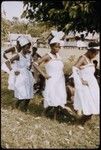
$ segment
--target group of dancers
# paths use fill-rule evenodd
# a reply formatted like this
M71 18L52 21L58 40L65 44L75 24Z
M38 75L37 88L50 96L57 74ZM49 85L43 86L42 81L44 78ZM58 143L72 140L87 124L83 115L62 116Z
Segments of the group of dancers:
M37 72L43 76L45 80L45 87L43 93L44 100L43 102L43 106L46 114L48 109L50 109L49 110L54 108L54 117L55 119L59 108L60 109L64 112L68 111L66 104L67 104L68 95L66 89L65 79L64 74L64 64L59 54L59 50L61 49L61 46L63 34L57 33L57 35L52 38L49 43L50 47L50 52L41 57L37 54L35 58L34 56L35 52L37 49L32 47L30 40L24 36L22 36L18 37L16 46L10 48L6 50L5 50L3 55L6 60L4 64L2 65L2 69L8 73L9 75L8 84L8 88L14 91L14 97L16 98L15 107L20 110L26 112L28 108L28 105L30 101L34 97L33 90L33 85L36 83L35 72ZM94 75L95 70L95 66L94 65L93 60L98 53L99 49L100 49L98 43L92 42L88 45L87 51L86 53L79 57L77 61L72 68L72 76L74 80L75 89L73 99L73 107L76 113L80 112L82 113L82 117L89 118L94 114L95 115L99 115L100 111L99 110L100 105L99 102L99 86L97 81ZM9 60L6 54L10 52L12 52L12 56ZM42 64L46 65L45 66L45 71L42 70L40 66Z

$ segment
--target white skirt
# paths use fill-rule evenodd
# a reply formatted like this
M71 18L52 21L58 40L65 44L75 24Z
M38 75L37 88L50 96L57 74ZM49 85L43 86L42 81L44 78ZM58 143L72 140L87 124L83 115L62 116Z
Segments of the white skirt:
M61 78L54 77L56 78L52 77L50 79L46 80L46 85L44 93L43 91L44 99L44 108L48 107L49 106L56 106L54 107L60 106L64 107L66 103L66 99L67 97L66 92L65 81L64 76L59 77Z
M88 115L94 114L98 114L100 113L100 109L98 108L100 108L99 95L99 88L96 82L98 81L96 81L94 85L90 83L90 84L89 86L83 85L82 84L82 88L75 91L74 100L74 108L75 110L79 110L83 111L83 114Z
M5 63L4 62L1 66L1 69L5 72L9 74L8 81L8 89L10 90L14 90L15 78L14 70L12 68L11 72L8 67L7 67Z
M16 78L14 71L15 70L11 70L9 74L8 83L8 89L10 90L14 90L15 86L15 82Z
M75 69L74 67L73 72L74 80L75 84L75 88L74 101L74 109L77 110L83 111L84 116L85 115L98 114L100 113L100 100L99 96L100 96L99 92L99 88L96 78L92 75L88 76L90 75L85 75L87 76L83 79L86 81L87 81L89 86L85 85L83 85L80 78L74 69Z
M14 92L15 97L19 99L29 99L33 98L33 84L34 84L33 80L34 82L32 74L28 69L22 69L21 71L20 69L20 74L16 76L16 78Z

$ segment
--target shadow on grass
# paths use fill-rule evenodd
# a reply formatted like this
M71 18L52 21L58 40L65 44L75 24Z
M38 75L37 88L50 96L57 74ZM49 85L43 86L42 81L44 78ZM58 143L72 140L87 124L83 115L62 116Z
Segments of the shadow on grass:
M37 104L33 102L34 103L30 103L28 109L29 107L29 112L32 116L34 114L36 116L41 116L42 113L44 109L43 106L41 102L38 104Z
M60 123L69 123L71 125L78 124L78 120L75 116L71 115L68 111L64 113L63 111L58 111L57 114L56 120ZM42 114L44 110L42 102L41 102L38 104L37 104L33 102L34 103L30 103L29 106L29 111L30 115L35 115L37 117L41 116L42 118L43 115ZM48 110L46 114L45 115L44 113L44 117L49 118L52 120L54 119L54 110L49 110L49 112Z
M58 122L61 123L69 123L71 125L75 124L78 120L77 119L74 115L72 115L67 111L65 112L60 112L57 117Z
M38 95L37 96L36 95L32 101L31 99L31 103L30 101L28 108L30 116L31 115L35 115L33 116L40 117L38 116L42 117L43 116L42 114L44 110L43 103L43 97ZM9 91L9 90L4 88L4 89L1 90L1 106L4 108L8 108L10 106L12 107L14 104L14 95L13 91ZM69 113L67 110L66 113L62 112L63 111L58 111L56 120L60 123L69 123L71 125L75 124L77 122L77 118ZM49 118L53 120L54 116L54 111L48 111L46 115L45 114L44 117Z

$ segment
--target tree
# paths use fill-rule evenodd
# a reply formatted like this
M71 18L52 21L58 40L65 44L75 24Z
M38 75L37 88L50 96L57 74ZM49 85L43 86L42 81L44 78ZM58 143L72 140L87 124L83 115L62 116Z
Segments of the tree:
M22 2L24 3L24 7L26 7L22 15L22 16L34 21L42 21L47 22L51 24L56 26L59 29L61 29L67 32L70 30L75 30L80 31L87 30L91 32L95 29L98 33L99 32L100 24L100 1L62 1L54 1L38 0L35 0L30 2L26 1Z

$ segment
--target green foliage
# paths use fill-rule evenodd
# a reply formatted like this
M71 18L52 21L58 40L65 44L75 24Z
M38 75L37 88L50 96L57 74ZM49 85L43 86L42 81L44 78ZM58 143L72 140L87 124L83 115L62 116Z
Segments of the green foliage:
M63 29L67 32L70 30L79 30L77 31L87 30L91 32L93 31L91 30L97 30L95 31L99 32L100 22L100 2L98 1L55 1L35 0L33 1L29 1L31 2L25 1L23 2L26 7L26 8L23 13L22 17L25 17L30 19L34 21L39 21L50 22L50 24L54 25L58 28Z
M29 22L28 27L27 31L29 35L30 33L32 37L41 37L43 32L44 32L48 31L51 27L49 23L39 22L41 23L38 22L36 23L30 23Z
M14 20L10 21L6 19L2 18L1 23L1 37L2 41L7 41L8 37L8 34L11 33L16 33L25 34L29 34L33 37L41 37L43 32L47 32L51 27L52 26L48 23L40 22L34 22L36 23L31 22L31 21L27 23L23 22L20 22L17 17L13 17L13 19Z

